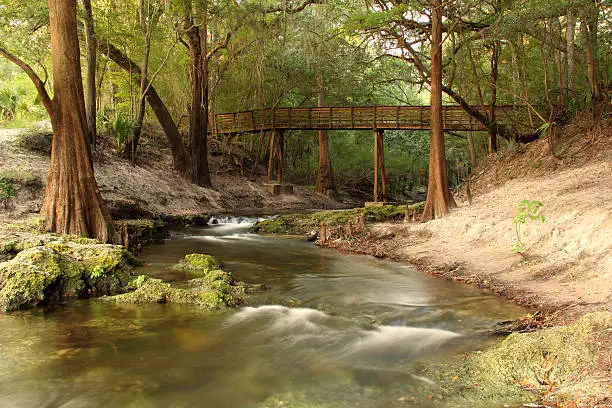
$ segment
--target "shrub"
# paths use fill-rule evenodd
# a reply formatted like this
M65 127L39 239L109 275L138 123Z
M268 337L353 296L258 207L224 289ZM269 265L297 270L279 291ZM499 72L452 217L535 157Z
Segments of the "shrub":
M117 113L115 120L112 125L111 133L116 140L116 145L117 153L122 153L125 143L128 139L134 128L136 124L134 120L120 113Z
M16 194L16 190L11 180L0 176L0 204L6 209L8 208L11 198Z
M520 233L521 226L526 224L530 220L539 220L545 223L546 218L542 213L542 209L544 206L543 202L537 201L524 200L520 202L513 220L513 224L515 225L516 241L513 246L512 251L515 253L523 253L523 243L521 242Z

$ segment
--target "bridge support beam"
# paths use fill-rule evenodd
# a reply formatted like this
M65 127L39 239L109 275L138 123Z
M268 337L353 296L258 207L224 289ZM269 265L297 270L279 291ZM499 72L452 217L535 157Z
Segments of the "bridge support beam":
M267 181L271 182L276 169L276 182L280 184L283 182L283 163L284 141L284 131L275 129L271 131L270 140L270 149L268 167L268 172Z
M386 175L384 159L384 144L383 137L384 131L379 129L375 129L374 152L374 202L379 202L381 197L379 191L379 168L380 170L380 174L382 194L382 201L387 202L386 179Z

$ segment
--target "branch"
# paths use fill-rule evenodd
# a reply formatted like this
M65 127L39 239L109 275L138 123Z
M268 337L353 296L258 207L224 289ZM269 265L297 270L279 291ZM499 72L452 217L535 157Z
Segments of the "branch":
M25 62L9 52L5 48L0 47L0 55L4 56L7 59L15 64L23 70L33 82L35 86L42 103L50 117L52 114L52 100L49 95L45 87L45 83L26 62Z
M262 13L267 14L282 12L286 14L295 14L300 12L304 10L308 6L314 4L325 4L326 0L307 0L296 8L290 9L279 7L268 9L264 9Z
M226 34L225 39L221 42L217 44L207 53L205 57L206 61L210 61L211 58L218 52L223 49L227 48L230 41L235 32L240 28L242 24L239 24L231 30Z

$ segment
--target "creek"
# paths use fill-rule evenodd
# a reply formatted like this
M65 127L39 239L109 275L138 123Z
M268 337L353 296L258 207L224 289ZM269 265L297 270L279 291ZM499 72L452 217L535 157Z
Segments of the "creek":
M37 309L0 316L0 407L269 407L370 407L417 406L444 406L430 368L464 353L484 348L493 341L485 332L499 321L519 318L526 310L510 302L477 289L423 274L406 265L363 256L349 255L318 248L301 238L251 235L247 231L251 220L226 218L217 225L189 229L176 234L163 244L145 248L142 257L146 263L140 272L171 281L184 280L184 275L171 267L186 254L197 252L211 254L222 260L237 280L265 284L268 289L254 297L251 306L211 313L194 306L163 304L141 305L116 304L95 299L71 301L49 310Z

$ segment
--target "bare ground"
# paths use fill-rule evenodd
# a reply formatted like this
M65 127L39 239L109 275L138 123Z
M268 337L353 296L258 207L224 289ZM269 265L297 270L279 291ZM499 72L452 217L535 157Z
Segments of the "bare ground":
M148 128L143 139L142 151L136 166L116 155L111 137L103 137L94 154L95 173L102 194L112 207L118 207L116 212L121 213L121 207L127 203L146 216L193 214L207 212L212 213L227 212L245 214L273 213L278 211L317 208L340 208L339 203L303 187L295 186L295 195L272 196L263 186L265 181L264 170L261 166L254 166L247 160L248 156L236 146L221 144L215 141L211 143L212 156L210 165L213 184L213 189L198 187L183 179L172 169L170 152L162 135L157 130ZM50 160L47 154L18 147L15 142L24 130L15 129L0 129L0 176L7 174L22 181L18 186L18 195L12 199L9 209L0 207L0 221L8 222L29 217L38 213ZM48 128L49 124L41 123L37 127Z
M459 206L446 217L425 223L413 222L374 224L364 236L328 241L329 245L338 249L409 261L426 272L488 288L506 297L541 310L556 311L562 321L592 310L612 310L612 136L609 125L591 131L585 130L581 137L561 137L554 148L562 162L552 157L547 139L528 146L517 147L484 163L470 181L473 200L469 205L464 189L455 196ZM525 199L543 201L546 222L532 221L520 230L525 254L512 253L511 249L516 239L515 227L512 221L520 201Z

